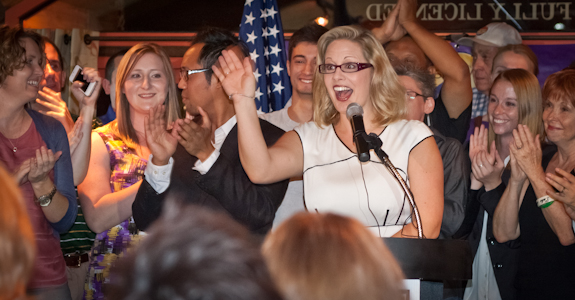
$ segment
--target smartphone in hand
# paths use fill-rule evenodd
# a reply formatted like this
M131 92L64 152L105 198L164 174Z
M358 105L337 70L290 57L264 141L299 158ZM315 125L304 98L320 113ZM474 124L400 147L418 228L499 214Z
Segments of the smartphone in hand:
M89 97L92 93L96 85L95 81L90 83L85 80L84 79L82 73L81 74L82 69L83 68L78 65L76 65L73 70L69 78L70 82L74 83L75 81L79 81L83 83L82 87L81 88L84 94Z

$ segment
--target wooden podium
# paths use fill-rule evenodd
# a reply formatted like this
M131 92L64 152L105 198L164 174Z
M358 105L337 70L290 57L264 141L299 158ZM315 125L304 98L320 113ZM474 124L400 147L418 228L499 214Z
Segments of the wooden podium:
M420 295L422 300L443 299L443 290L444 282L448 281L453 282L464 282L472 278L472 265L473 259L469 245L467 241L456 240L421 239L399 238L383 238L383 241L393 254L399 263L407 279L421 279L421 290Z

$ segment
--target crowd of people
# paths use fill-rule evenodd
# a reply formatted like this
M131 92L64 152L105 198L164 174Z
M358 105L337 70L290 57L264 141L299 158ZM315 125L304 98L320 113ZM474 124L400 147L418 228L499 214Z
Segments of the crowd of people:
M381 238L467 239L473 255L472 279L443 295L455 299L571 299L575 293L575 174L575 69L567 68L548 77L540 89L538 57L522 43L520 33L505 23L490 23L473 37L456 42L473 48L472 72L453 47L421 25L416 18L417 0L399 0L381 27L368 30L351 25L327 29L313 23L295 32L290 40L287 66L292 88L292 100L283 110L258 115L255 102L256 79L247 46L230 31L211 27L198 32L184 56L177 77L165 49L153 43L141 43L111 56L103 79L94 68L82 68L84 81L95 84L94 92L86 95L79 80L71 84L71 91L80 104L79 116L71 115L61 97L69 69L55 44L32 31L4 26L0 30L0 202L4 208L0 216L0 299L404 299L403 271ZM350 104L361 105L364 131L382 142L381 147L411 191L406 192L372 150L367 163L358 160L362 137L348 114ZM110 95L111 107L94 122L100 92ZM435 86L438 73L444 82Z

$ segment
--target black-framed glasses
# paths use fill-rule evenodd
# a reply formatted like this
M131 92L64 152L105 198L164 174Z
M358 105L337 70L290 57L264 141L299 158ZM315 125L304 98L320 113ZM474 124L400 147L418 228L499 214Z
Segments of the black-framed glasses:
M324 74L328 74L335 73L336 69L340 68L342 72L349 73L357 72L364 69L373 67L373 65L369 63L357 63L352 62L348 63L345 63L340 65L330 64L321 64L318 68L320 73Z
M208 68L202 69L194 69L190 70L190 69L181 68L180 71L180 78L184 78L185 81L188 81L188 76L193 74L196 73L197 73L205 72L211 69Z
M413 100L418 96L420 96L425 100L427 97L414 91L406 91L406 94L409 99Z

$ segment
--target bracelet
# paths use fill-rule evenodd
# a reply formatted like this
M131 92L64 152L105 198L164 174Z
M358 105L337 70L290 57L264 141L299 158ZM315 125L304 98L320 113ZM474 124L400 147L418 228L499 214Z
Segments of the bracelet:
M231 93L229 96L230 101L234 95L237 95L252 99L255 99L255 96L249 96L239 93Z
M555 200L554 199L547 195L546 195L542 197L541 197L536 200L536 203L539 208L544 208L548 207L552 204L553 204Z

